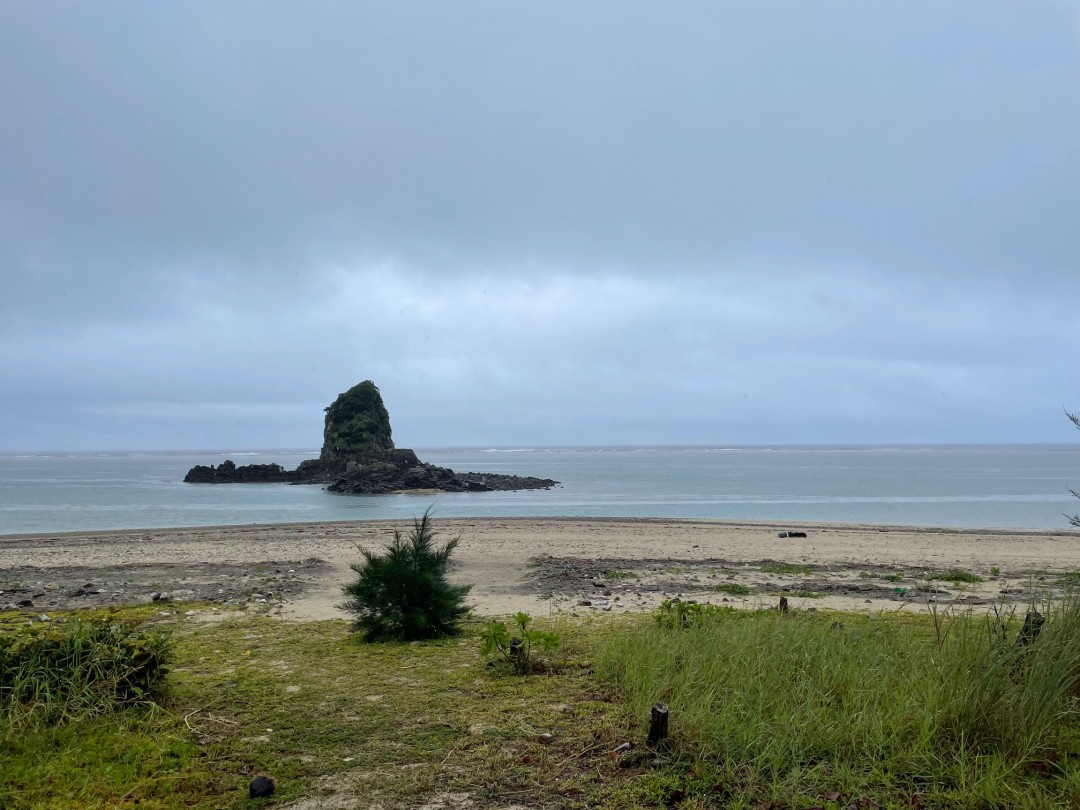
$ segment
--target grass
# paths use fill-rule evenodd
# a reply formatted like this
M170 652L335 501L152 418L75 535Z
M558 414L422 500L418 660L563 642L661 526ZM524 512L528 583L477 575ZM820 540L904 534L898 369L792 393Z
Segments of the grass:
M717 592L724 593L733 596L745 596L752 593L752 589L748 585L737 583L726 583L718 585L713 589Z
M787 575L808 575L812 573L813 567L809 565L804 565L779 562L777 563L766 563L762 565L760 570L764 573Z
M609 570L602 572L601 576L606 580L621 580L637 578L637 575L631 572L616 570Z
M962 583L967 583L974 584L984 582L983 578L971 572L963 570L953 569L952 570L941 572L930 572L925 575L925 579L929 581L947 581L955 584Z
M944 611L934 617L736 610L729 607L671 603L664 624L648 616L539 623L564 639L539 676L511 677L480 653L478 624L468 624L462 637L405 644L362 644L342 620L302 624L246 615L214 624L176 623L174 664L160 705L147 704L58 724L0 716L0 807L13 810L64 808L249 808L246 785L255 772L272 773L279 785L273 805L395 807L465 807L434 798L456 793L477 810L515 805L556 808L735 807L841 808L870 797L881 807L1080 807L1080 736L1075 695L1080 694L1080 608L1069 602L1052 610L1031 654L1017 654L1018 618L1004 615L1004 642L992 619ZM672 746L655 754L641 749L650 706L658 700L671 705ZM626 740L639 747L621 758L609 753Z
M405 644L362 644L343 621L296 624L268 618L244 617L220 623L177 627L174 665L162 705L146 705L66 724L0 721L0 806L8 810L91 808L248 808L247 784L256 772L272 773L278 784L275 805L309 797L350 797L361 806L419 806L446 792L468 794L478 808L520 803L547 807L647 807L646 787L606 754L639 728L594 676L589 658L612 621L559 627L563 649L550 655L546 674L523 677L505 676L479 653L478 625L469 625L461 638ZM541 732L555 735L550 746L536 741Z
M119 707L151 701L159 696L172 646L166 633L140 630L135 622L118 620L114 616L60 623L39 623L23 633L0 635L0 713L13 725L33 725L35 719L48 724L68 722L85 716L110 713Z
M844 614L842 623L819 613L716 611L697 622L654 623L611 638L599 657L600 672L615 684L635 717L657 700L670 705L674 747L669 756L683 763L683 776L672 779L667 799L683 798L682 807L728 802L732 806L811 807L844 798L842 807L866 797L883 807L1080 807L1080 729L1077 700L1080 683L1080 602L1070 601L1051 610L1041 635L1026 655L1016 641L1019 621L1008 614L997 624L990 618L944 611L933 616Z

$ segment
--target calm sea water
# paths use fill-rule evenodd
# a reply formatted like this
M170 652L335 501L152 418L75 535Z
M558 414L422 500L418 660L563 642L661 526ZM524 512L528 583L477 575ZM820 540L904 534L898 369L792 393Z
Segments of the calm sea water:
M182 483L183 474L195 463L218 463L228 456L240 464L277 462L291 468L318 451L36 455L0 454L0 534L130 528L392 518L411 518L433 505L436 515L447 517L514 516L622 516L884 523L914 525L1068 529L1063 513L1080 511L1080 502L1069 496L1068 487L1080 489L1080 447L1073 445L1003 446L699 448L418 449L423 460L462 471L500 472L556 478L564 484L553 491L372 496L335 496L316 486L264 485L191 485Z

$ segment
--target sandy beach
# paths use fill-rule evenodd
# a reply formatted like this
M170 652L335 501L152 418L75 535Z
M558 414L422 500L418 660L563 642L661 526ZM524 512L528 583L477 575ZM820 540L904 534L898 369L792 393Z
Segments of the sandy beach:
M452 577L473 586L470 601L480 615L501 615L524 609L535 614L647 611L668 597L754 608L787 596L793 606L865 610L926 608L928 604L990 605L1002 600L1022 603L1056 594L1069 584L1068 573L1080 571L1080 533L1065 531L1023 531L872 526L623 519L486 518L437 520L440 539L460 537ZM336 606L360 547L382 547L396 528L408 530L410 523L372 521L0 536L0 609L45 610L94 605L147 602L164 591L171 601L214 602L224 608L241 606L300 621L345 616ZM981 583L928 578L926 574L954 571L976 575ZM805 530L806 538L780 538L779 532Z

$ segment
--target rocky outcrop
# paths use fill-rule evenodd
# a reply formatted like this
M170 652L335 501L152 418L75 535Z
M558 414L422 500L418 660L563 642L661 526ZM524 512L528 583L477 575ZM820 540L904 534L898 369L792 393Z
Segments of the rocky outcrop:
M254 464L237 467L233 461L225 460L220 465L214 466L197 465L190 469L183 480L188 483L263 483L286 482L294 480L293 474L278 464Z
M293 471L276 464L258 464L239 466L229 459L216 466L195 465L183 479L188 483L270 483L325 484L329 491L347 494L382 494L412 490L434 490L446 492L473 492L509 490L548 489L559 484L555 480L500 474L462 473L422 462L412 450L394 447L388 414L378 389L372 381L364 381L340 395L326 410L323 445L319 458L304 461Z

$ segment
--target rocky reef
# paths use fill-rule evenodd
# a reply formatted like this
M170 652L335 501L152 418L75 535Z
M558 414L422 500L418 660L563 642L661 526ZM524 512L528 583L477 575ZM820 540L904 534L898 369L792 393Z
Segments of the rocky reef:
M339 395L325 411L324 441L319 458L304 461L293 471L276 464L257 464L238 466L229 459L216 466L197 465L189 470L184 479L186 483L271 483L324 484L329 491L350 494L382 494L412 490L432 490L446 492L472 492L506 490L547 489L557 485L555 480L501 474L458 472L422 462L412 450L396 448L393 441L389 415L377 386L369 379Z

